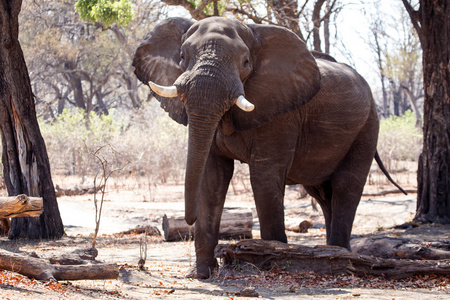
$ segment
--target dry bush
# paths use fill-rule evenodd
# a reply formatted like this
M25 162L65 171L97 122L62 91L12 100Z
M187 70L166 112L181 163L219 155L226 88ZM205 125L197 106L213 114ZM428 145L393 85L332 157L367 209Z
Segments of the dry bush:
M161 109L156 101L152 101L138 111L128 123L127 129L123 131L121 135L116 136L114 141L115 149L123 155L130 164L126 170L129 174L147 177L153 182L164 183L171 179L177 182L181 182L184 178L187 147L187 128L175 122Z
M66 110L53 121L49 122L40 120L40 128L47 147L48 154L53 174L88 176L96 173L96 163L94 158L89 154L89 150L93 151L110 142L116 133L116 125L112 115L108 116L99 116L94 113L86 114L82 109L74 109L72 110Z
M110 145L113 150L103 154L110 168L121 170L113 176L142 176L148 178L152 182L166 182L169 178L178 181L183 180L187 145L187 131L185 127L174 122L160 109L158 104L153 101L148 103L135 113L126 115L113 110L109 115L97 115L93 113L87 115L81 110L64 111L55 121L51 122L40 121L40 125L43 136L46 143L53 174L58 175L78 175L83 179L87 177L93 177L99 171L94 157L89 154L106 145Z
M404 167L401 162L417 162L422 149L422 131L416 127L416 120L414 115L411 111L407 111L402 117L392 116L380 122L380 130L377 148L378 152L388 171L393 172L403 171Z

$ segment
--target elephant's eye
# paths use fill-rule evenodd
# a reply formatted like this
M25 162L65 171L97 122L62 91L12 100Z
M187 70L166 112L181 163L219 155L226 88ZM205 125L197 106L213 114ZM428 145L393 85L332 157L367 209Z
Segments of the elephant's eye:
M244 57L242 61L242 64L243 68L248 68L250 63L249 64L249 59L248 57Z
M180 56L181 61L184 61L185 59L185 55L184 51L181 51Z

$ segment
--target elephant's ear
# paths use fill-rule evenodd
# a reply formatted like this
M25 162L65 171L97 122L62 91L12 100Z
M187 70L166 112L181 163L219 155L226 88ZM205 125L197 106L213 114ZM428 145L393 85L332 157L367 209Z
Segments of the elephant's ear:
M184 33L190 28L194 21L183 18L169 18L160 23L151 31L147 35L144 40L137 49L133 60L134 72L140 81L147 85L150 80L161 85L172 85L178 77L183 73L179 66L180 56L180 50ZM153 94L161 103L161 107L168 112L170 117L179 123L187 125L188 119L184 106L178 98L166 98Z
M276 26L255 24L249 26L256 38L260 40L260 47L257 51L252 74L246 81L244 86L246 98L256 106L252 112L244 112L233 106L231 113L233 127L237 130L247 130L261 125L272 120L277 116L299 108L309 102L320 89L320 74L315 59L307 48L305 42L292 32L282 27Z

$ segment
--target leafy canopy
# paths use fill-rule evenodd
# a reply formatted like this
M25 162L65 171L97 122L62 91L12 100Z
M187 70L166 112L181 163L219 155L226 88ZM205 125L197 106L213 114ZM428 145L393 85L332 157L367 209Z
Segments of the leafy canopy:
M76 11L84 21L88 21L94 23L102 23L105 27L109 27L116 22L120 26L125 26L132 21L133 17L133 10L131 1L127 0L78 0L75 4L75 9Z

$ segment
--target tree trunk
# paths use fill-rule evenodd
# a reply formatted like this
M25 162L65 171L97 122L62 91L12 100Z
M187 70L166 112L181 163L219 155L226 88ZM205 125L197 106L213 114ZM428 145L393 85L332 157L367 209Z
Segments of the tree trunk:
M417 106L416 99L411 91L407 86L403 85L401 87L406 95L410 103L412 108L415 115L416 121L416 126L418 129L422 129L422 117Z
M44 211L39 218L32 218L22 217L13 219L9 235L10 239L21 238L39 239L44 238L60 238L64 232L53 185L51 178L50 169L46 148L40 132L36 116L34 100L29 79L28 72L18 38L18 17L21 7L21 1L0 0L0 125L3 153L2 160L5 183L9 195L26 194L30 196L42 196Z
M330 21L330 17L329 15L324 18L324 51L326 54L330 54L330 33L329 29ZM327 12L331 10L331 7L330 0L327 0L326 3L326 10Z
M418 191L417 208L415 220L422 222L450 223L450 72L449 68L450 54L450 4L448 0L429 1L420 0L420 10L414 11L408 1L402 0L419 35L423 52L424 90L425 94L424 107L424 116L423 151L419 159L418 176Z
M314 5L313 14L312 12L313 30L313 42L314 50L316 51L323 52L321 51L321 47L320 32L319 31L321 22L320 13L322 7L325 2L325 0L317 0L315 4Z
M377 65L380 77L380 80L382 88L383 103L382 108L382 116L385 118L389 117L390 113L389 103L388 100L387 94L387 90L385 82L386 76L385 78L384 72L382 56L382 51L379 40L380 26L378 19L375 24L374 23L371 29L374 39L375 42L373 51L374 50L377 56Z
M83 88L82 84L81 79L75 72L76 68L76 65L72 62L65 62L64 65L67 72L68 73L64 74L67 80L70 84L73 91L73 96L75 101L75 105L80 108L81 108L86 111L87 111L87 109L83 92Z

